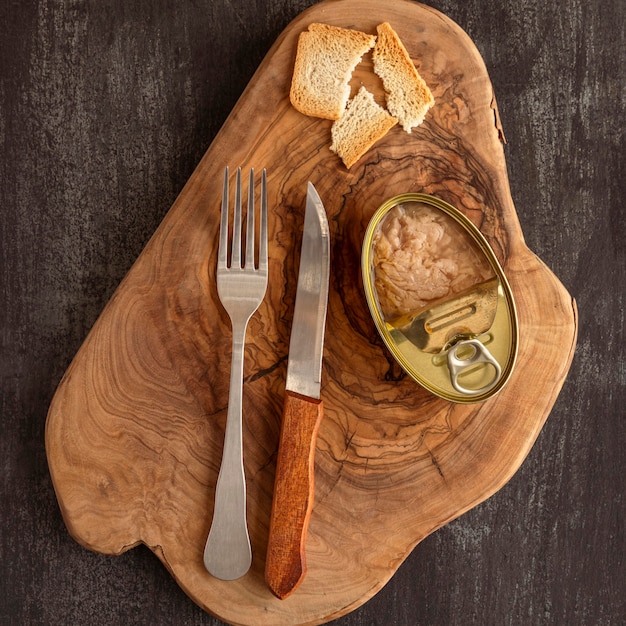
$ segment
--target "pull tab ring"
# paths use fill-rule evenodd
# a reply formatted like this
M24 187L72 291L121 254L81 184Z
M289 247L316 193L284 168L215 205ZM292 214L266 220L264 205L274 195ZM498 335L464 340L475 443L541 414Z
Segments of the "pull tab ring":
M473 396L485 393L493 388L500 379L502 371L501 366L491 354L484 344L477 339L469 339L460 341L450 348L447 354L447 361L451 383L455 390L460 393ZM480 364L484 364L491 365L495 371L494 377L484 386L478 389L470 389L463 386L459 383L459 378L465 370ZM463 349L468 350L469 354L463 354Z

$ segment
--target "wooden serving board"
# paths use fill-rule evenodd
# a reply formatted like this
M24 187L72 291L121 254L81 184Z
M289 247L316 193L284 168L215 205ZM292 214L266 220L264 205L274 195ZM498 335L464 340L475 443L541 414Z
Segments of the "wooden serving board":
M346 614L376 594L420 540L499 490L520 466L544 424L570 367L577 330L575 303L558 280L525 245L508 186L501 127L492 86L480 54L463 31L438 11L407 0L327 0L301 14L279 37L165 219L111 299L62 379L48 414L46 444L52 478L67 527L77 542L100 553L119 554L142 542L151 548L194 602L229 623L254 625L317 624ZM404 375L384 348L368 312L360 278L361 243L369 219L384 200L403 191L435 194L465 212L489 239L509 279L517 304L520 328L519 358L510 382L499 395L479 405L455 405L435 397ZM299 590L282 602L270 593L263 576L307 180L312 180L327 208L332 236L332 262L322 393L326 411L317 442L315 501L307 543L308 573ZM235 582L218 581L206 572L201 558L211 519L227 409L231 335L229 321L217 298L215 272L222 174L225 165L268 169L270 217L270 279L266 298L249 325L244 384L244 439L248 494L248 517L254 556L251 572ZM437 99L424 124L409 135L397 126L348 172L329 148L331 122L303 116L290 106L288 95L298 34L314 21L371 31L383 20L392 23ZM354 75L354 88L367 83L383 101L367 57Z

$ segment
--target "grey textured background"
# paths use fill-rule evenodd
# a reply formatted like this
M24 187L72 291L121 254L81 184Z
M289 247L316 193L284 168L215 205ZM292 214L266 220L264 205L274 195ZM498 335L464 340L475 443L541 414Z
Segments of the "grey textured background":
M3 0L0 9L0 113L1 361L0 516L0 624L28 624L220 624L190 601L147 548L137 548L117 558L87 552L71 539L61 519L48 472L44 446L45 414L59 380L96 318L185 183L275 38L290 20L313 2L298 0ZM508 144L505 149L513 197L528 244L552 269L578 301L580 319L579 343L571 372L549 420L525 463L509 484L488 501L442 529L419 545L384 589L363 607L336 622L338 626L620 624L626 620L624 593L624 471L625 424L624 301L626 243L624 107L626 100L625 1L444 0L428 2L463 26L482 53L493 81Z

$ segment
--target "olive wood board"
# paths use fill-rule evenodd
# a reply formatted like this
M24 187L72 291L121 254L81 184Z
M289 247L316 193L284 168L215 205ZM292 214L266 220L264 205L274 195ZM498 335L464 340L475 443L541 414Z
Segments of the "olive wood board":
M491 496L509 480L531 449L562 387L573 356L577 331L576 303L546 265L526 247L510 192L503 148L504 139L492 86L483 60L469 37L452 21L432 8L404 0L327 0L300 14L276 40L190 179L91 330L60 383L47 417L46 445L52 479L66 526L78 543L97 552L116 556L142 542L155 553L186 593L205 610L230 623L256 625L319 624L344 615L364 603L384 585L421 539ZM519 315L519 354L512 378L498 395L478 405L452 404L429 393L403 373L382 344L369 313L360 280L361 243L369 220L383 200L406 191L436 195L464 212L489 240L510 282ZM325 407L315 456L315 499L306 546L308 572L301 586L284 601L274 597L264 582L264 568L307 184L311 180L326 206L331 230L331 275L321 396ZM247 575L230 583L213 578L203 567L203 549L210 525L225 428L231 348L230 322L218 299L215 277L222 180L225 165L268 170L269 230L269 283L266 297L249 324L245 360L243 408L245 464L253 564ZM291 107L288 96L298 35L315 21L372 32L384 20L394 27L437 100L423 124L408 134L397 125L348 171L329 148L331 121L303 116ZM353 90L366 83L382 103L385 97L366 55L353 76Z

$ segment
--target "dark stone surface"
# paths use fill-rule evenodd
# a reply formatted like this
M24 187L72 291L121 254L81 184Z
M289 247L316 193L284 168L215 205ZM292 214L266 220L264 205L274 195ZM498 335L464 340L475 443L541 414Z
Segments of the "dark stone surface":
M44 447L45 416L57 383L108 299L162 219L278 34L311 1L297 0L5 0L0 7L0 107L1 367L0 509L3 521L0 548L0 624L220 624L189 600L150 551L139 547L118 558L89 553L72 540L63 524L49 476ZM626 280L625 140L626 64L624 54L626 6L623 0L545 2L537 0L439 0L429 3L462 25L481 51L493 82L508 143L505 149L513 197L528 245L547 263L577 300L580 318L579 344L570 375L548 421L530 455L510 483L489 500L420 543L385 588L367 604L335 623L345 626L378 625L622 624L626 619L624 592L625 387L624 295Z

